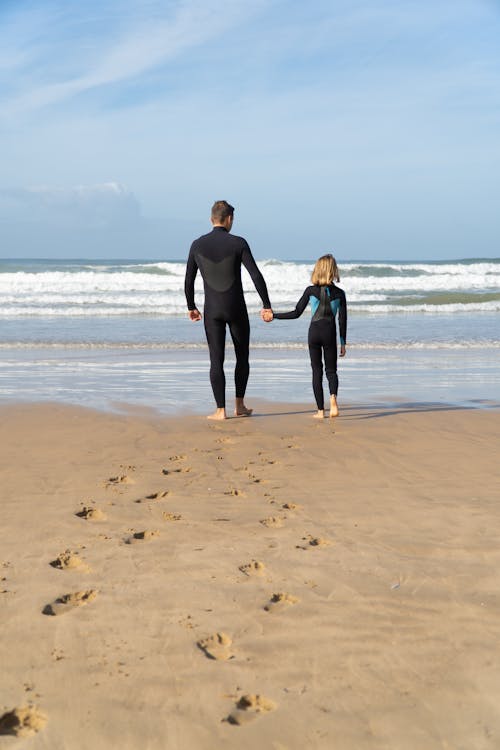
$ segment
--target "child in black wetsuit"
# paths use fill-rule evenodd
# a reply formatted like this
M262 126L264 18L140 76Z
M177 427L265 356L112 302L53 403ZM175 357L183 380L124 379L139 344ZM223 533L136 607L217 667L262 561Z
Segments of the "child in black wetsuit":
M309 303L311 304L312 317L308 334L308 341L312 372L313 389L318 411L315 417L324 418L323 369L323 358L330 392L330 417L338 416L337 394L338 390L337 361L337 339L335 318L338 312L340 340L340 356L344 357L346 349L347 314L345 292L332 282L340 280L337 264L335 259L330 253L319 258L315 265L311 279L312 285L307 287L294 310L286 313L277 313L273 311L273 319L294 319L300 317Z

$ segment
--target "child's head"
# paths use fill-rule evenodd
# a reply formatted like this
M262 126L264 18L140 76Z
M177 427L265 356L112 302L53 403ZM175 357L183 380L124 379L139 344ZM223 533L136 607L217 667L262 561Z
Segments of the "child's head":
M333 281L340 281L339 272L335 258L331 254L327 254L320 257L317 261L314 267L311 278L312 284L321 286L333 283Z

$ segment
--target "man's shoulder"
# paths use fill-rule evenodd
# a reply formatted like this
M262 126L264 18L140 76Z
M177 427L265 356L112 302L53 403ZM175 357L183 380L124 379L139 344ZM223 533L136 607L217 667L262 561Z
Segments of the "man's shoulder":
M225 241L227 245L231 247L236 251L245 249L249 247L246 239L240 236L230 233L225 233Z
M243 243L248 244L247 240L244 238L240 236L230 233L228 233L228 237L229 237L234 240Z
M210 232L193 239L192 245L194 245L198 243L202 243L208 240L212 237L212 233Z
M219 232L215 233L212 231L202 235L194 240L192 244L194 245L198 243L203 244L216 241L231 244L248 246L248 243L246 239L240 236L227 232Z

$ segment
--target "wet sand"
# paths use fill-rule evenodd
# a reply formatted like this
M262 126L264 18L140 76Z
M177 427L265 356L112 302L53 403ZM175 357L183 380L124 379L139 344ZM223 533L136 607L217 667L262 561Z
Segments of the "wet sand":
M47 404L8 406L0 411L2 539L0 553L0 748L18 746L12 735L29 736L29 748L188 750L244 749L440 750L444 748L491 749L500 747L500 674L497 657L500 632L500 514L498 507L499 412L420 404L386 408L346 407L337 420L313 421L308 407L260 404L255 417L212 424L201 417L165 418L143 412L121 416L73 407Z

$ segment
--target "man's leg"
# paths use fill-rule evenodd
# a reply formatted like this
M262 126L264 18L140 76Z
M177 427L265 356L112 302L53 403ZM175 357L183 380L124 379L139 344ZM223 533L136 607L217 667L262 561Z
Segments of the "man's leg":
M206 336L209 350L210 360L210 380L217 408L215 414L209 416L209 418L218 419L225 419L225 376L224 372L225 340L226 325L225 321L205 316L204 320Z
M236 359L235 374L235 394L236 398L235 411L235 416L250 416L253 411L245 406L244 401L249 374L249 349L250 327L247 313L237 320L232 320L229 324L230 331L234 346Z

